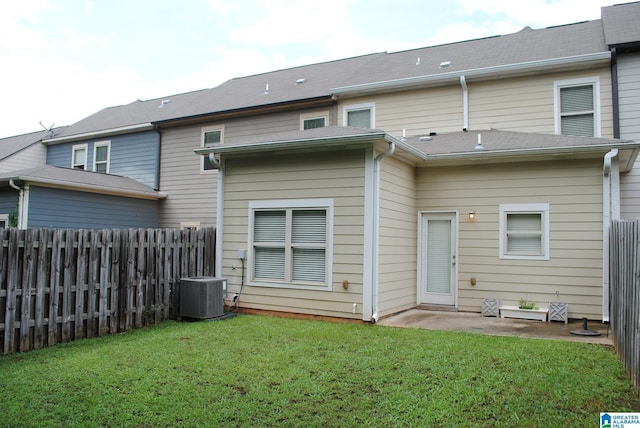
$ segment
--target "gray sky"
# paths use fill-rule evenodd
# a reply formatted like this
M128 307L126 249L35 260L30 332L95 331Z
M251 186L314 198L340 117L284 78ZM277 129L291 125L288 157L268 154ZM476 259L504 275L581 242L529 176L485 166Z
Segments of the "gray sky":
M0 8L0 137L40 130L40 120L46 125L69 125L106 107L216 86L230 78L307 64L383 51L391 52L514 32L526 27L539 28L600 18L600 7L628 1L595 0L284 0L4 0Z

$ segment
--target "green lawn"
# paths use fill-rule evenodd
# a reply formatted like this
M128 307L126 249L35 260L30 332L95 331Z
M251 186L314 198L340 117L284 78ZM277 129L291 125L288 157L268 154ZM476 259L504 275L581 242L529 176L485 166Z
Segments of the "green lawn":
M28 353L0 357L0 426L36 427L111 426L162 427L180 426L379 426L474 426L487 427L568 426L577 427L598 426L599 412L640 411L640 404L622 366L611 348L589 344L386 327L242 315L225 321L189 323L166 322L157 326L108 337L81 341Z

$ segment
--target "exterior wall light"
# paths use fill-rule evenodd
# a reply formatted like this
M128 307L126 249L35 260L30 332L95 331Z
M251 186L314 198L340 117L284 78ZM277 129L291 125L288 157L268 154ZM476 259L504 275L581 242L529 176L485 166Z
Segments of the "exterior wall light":
M471 221L475 221L476 217L476 212L472 210L473 211L469 211L468 216L469 220Z

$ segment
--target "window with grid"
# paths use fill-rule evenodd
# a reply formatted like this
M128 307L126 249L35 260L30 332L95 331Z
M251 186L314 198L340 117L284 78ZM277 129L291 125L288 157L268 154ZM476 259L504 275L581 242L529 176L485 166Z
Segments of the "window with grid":
M597 81L580 79L570 81L556 82L556 133L564 135L596 137L600 137L598 110L598 96L599 86Z
M220 128L204 129L202 132L202 147L209 147L217 145L223 143L224 133L224 127L218 127ZM210 161L208 156L203 156L202 167L202 171L216 170L215 166Z
M253 257L251 279L259 285L307 286L327 288L329 283L329 269L328 264L330 248L330 239L331 209L328 205L302 204L302 206L279 207L275 206L262 208L258 206L252 209L251 242Z
M85 170L87 163L87 150L88 144L82 144L80 145L74 145L72 148L72 169L80 169Z
M519 205L500 205L500 258L530 259L549 260L549 228L548 224L549 204L523 204Z
M110 142L106 141L107 142L98 142L94 144L94 171L100 173L109 173Z

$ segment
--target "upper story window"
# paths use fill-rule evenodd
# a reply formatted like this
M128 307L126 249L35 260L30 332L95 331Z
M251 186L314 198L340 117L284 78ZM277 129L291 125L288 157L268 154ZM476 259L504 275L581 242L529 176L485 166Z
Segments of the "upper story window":
M500 259L516 259L549 260L549 204L502 204L500 208Z
M292 200L290 201L256 201L250 203L249 244L251 248L249 270L250 284L275 287L329 289L331 284L333 200Z
M594 137L600 137L600 101L599 96L600 90L598 77L583 79L577 79L558 81L554 82L555 116L555 134Z
M88 144L80 144L72 146L72 163L71 167L74 169L78 169L87 170L87 158Z
M93 169L95 172L109 174L110 150L110 141L103 141L101 142L96 142L94 145L94 154Z
M209 147L217 145L223 143L224 139L224 126L218 126L216 127L210 127L202 129L202 147ZM202 170L205 171L214 170L216 169L207 156L202 156Z
M300 114L300 129L303 130L325 127L328 123L328 112L318 112L314 113Z
M372 129L375 128L375 103L368 103L366 104L348 105L343 108L343 122L346 126L350 126L364 128L368 128Z

